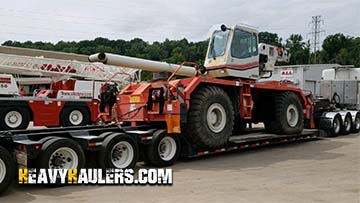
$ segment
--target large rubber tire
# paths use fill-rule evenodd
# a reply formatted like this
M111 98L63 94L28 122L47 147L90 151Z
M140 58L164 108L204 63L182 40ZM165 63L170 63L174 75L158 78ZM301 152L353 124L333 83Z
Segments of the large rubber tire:
M26 108L22 107L4 107L0 109L0 130L16 130L25 129L28 127L30 120L30 114L28 110Z
M352 126L352 118L350 113L346 115L343 122L341 126L341 133L342 135L346 135L350 134Z
M190 103L190 107L188 115L189 137L192 143L197 144L201 146L213 148L221 147L227 143L231 134L232 134L234 126L234 112L232 103L227 93L222 89L218 87L212 86L208 86L206 87L202 87L192 93ZM206 119L211 116L211 121Z
M54 138L45 142L43 145L37 161L38 161L38 168L59 168L64 169L75 168L79 169L85 167L85 156L84 152L79 144L72 140L67 138ZM64 162L59 163L61 159Z
M177 160L179 158L180 152L180 141L177 135L169 135L165 132L167 131L159 130L154 133L152 139L151 144L147 146L146 147L144 155L145 157L144 161L152 165L159 167L165 167L173 165Z
M285 92L275 95L274 113L270 117L266 119L265 123L265 127L268 132L278 134L294 134L301 133L304 127L304 121L303 109L298 96L292 92Z
M359 133L360 129L360 113L357 113L355 119L355 121L353 123L351 132L354 133Z
M15 175L15 169L16 171L15 164L15 163L11 155L4 147L0 146L0 195L8 189L14 179Z
M60 116L60 121L62 126L81 126L86 125L90 123L90 113L86 107L77 107L69 106L67 107L65 106Z
M106 138L102 146L102 148L99 152L97 158L98 165L102 168L133 168L137 162L139 157L139 148L134 138L126 134L116 133L115 137L110 136Z
M342 119L340 115L341 114L339 114L335 116L333 120L331 128L328 134L330 137L334 137L338 136L341 132Z

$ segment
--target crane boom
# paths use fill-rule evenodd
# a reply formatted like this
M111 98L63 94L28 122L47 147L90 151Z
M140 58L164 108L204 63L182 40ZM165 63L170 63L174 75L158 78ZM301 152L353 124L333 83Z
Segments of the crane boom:
M117 72L121 72L128 73L128 75L117 75L111 80L122 83L127 83L127 78L129 74L132 75L138 70L122 68L117 66L111 66L100 64L96 64L87 62L83 62L66 60L54 59L38 57L27 56L23 56L7 54L0 54L0 72L10 74L17 74L33 76L39 76L50 77L54 81L59 81L64 79L73 78L82 78L88 80L93 80L104 81L108 79L113 76Z
M92 62L100 62L109 65L119 66L129 68L145 70L155 72L174 72L179 66L180 65L163 62L161 62L143 59L131 57L119 55L106 53L97 53L99 54L94 54L89 56L89 61ZM182 68L178 70L177 75L187 76L191 77L195 75L196 71L194 67L186 66L182 66Z

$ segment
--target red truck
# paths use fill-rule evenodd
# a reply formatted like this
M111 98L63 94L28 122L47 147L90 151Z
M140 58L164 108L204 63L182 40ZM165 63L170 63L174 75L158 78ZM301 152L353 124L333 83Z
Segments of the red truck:
M137 70L132 70L128 73L122 68L82 62L54 59L49 59L38 57L21 56L6 54L0 54L0 72L5 73L0 75L0 130L11 130L26 129L32 120L34 126L45 126L49 127L60 126L78 126L92 124L96 122L99 114L99 98L101 86L109 79L114 82L125 85L128 81L128 76ZM119 70L128 74L116 74Z

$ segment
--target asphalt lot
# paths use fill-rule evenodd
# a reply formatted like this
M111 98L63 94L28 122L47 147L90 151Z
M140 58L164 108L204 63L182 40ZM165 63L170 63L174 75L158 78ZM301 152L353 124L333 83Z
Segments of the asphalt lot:
M268 202L342 202L353 203L360 202L360 138L359 133L347 136L332 138L327 138L320 140L288 144L235 152L177 162L173 167L174 184L170 186L70 186L58 188L50 188L42 186L21 186L14 184L4 197L0 198L0 202L78 202L178 202Z

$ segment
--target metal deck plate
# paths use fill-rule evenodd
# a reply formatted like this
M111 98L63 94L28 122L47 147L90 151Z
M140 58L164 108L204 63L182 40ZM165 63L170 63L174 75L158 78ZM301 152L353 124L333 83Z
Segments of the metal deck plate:
M264 133L264 129L260 129L258 128L256 129L250 129L248 133L241 135L232 136L229 141L235 143L241 143L255 141L259 141L264 140L281 138L292 137L308 135L313 135L318 132L317 130L309 129L304 129L302 133L295 135L280 135Z

